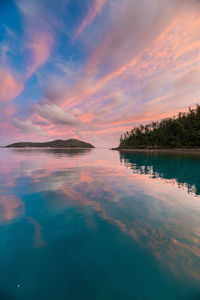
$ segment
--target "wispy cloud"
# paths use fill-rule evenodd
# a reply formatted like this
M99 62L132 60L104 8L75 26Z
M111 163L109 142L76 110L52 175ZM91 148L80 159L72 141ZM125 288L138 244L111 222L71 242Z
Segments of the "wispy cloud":
M6 67L0 67L0 101L7 101L11 100L15 98L23 91L24 85L24 84L15 78L11 71Z
M42 65L47 61L50 55L52 48L54 44L54 38L53 27L49 21L49 16L43 12L47 9L42 4L44 3L33 0L28 1L20 0L16 0L16 4L21 14L24 23L25 41L25 45L30 51L30 55L28 58L28 67L27 71L26 78L28 78Z
M31 54L29 60L30 61L28 70L26 76L27 78L31 76L38 68L46 62L50 55L53 44L53 39L52 35L49 34L44 32L33 32L32 35L31 41L27 45L27 47L31 50Z
M104 6L105 5L110 1L108 0L93 0L93 2L86 15L82 21L80 25L77 29L74 36L74 39L76 39L80 36L87 26L88 26L93 23L93 22L98 15L100 15Z

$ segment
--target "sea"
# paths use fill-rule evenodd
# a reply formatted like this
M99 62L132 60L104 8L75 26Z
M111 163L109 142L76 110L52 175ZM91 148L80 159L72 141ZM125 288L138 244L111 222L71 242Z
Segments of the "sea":
M0 300L7 300L119 300L200 300L200 157L199 153L137 152L122 152L105 149L30 149L0 149Z

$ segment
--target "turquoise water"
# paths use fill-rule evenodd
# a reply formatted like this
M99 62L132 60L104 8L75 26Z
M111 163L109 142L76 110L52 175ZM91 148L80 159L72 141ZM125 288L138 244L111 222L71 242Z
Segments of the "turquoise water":
M197 155L127 153L100 149L84 150L24 150L0 149L0 299L12 300L53 299L87 299L91 300L102 299L146 299L150 300L181 299L195 300L200 299L200 159Z

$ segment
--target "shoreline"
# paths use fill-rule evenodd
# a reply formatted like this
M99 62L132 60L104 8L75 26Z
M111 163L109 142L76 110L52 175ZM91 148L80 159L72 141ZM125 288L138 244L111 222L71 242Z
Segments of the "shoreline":
M166 148L160 149L150 149L146 148L142 149L134 148L113 148L110 150L114 150L126 152L167 152L171 153L173 152L178 153L176 152L187 153L196 153L200 154L200 148L178 148L164 149Z
M83 148L85 147L7 147L1 146L0 148L5 149L60 149L64 150L63 149L67 150L82 149L95 149L95 147Z

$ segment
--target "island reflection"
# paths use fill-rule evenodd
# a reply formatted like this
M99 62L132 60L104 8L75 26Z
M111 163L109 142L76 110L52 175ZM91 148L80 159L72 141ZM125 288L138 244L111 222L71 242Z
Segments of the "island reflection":
M42 152L44 153L58 155L58 157L63 156L61 155L65 156L65 155L70 157L77 156L85 155L89 153L94 149L92 148L11 148L11 151L15 153L21 153L26 154L38 152Z

